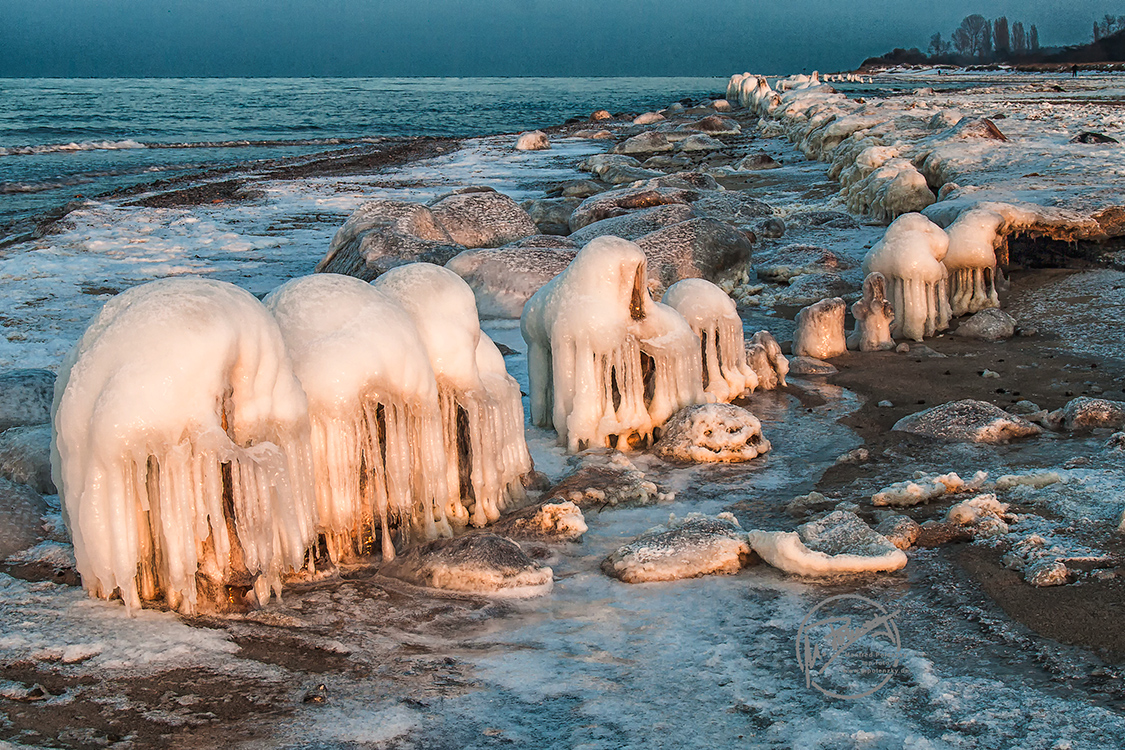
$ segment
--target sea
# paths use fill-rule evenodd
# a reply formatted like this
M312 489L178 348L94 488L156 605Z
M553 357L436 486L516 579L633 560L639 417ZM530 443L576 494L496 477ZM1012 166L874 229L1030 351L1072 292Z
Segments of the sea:
M553 125L603 109L613 112L639 112L658 108L685 97L722 96L727 80L720 78L394 78L0 79L0 241L22 223L76 199L86 199L149 182L243 164L302 157L394 137L427 136L465 137L520 131Z

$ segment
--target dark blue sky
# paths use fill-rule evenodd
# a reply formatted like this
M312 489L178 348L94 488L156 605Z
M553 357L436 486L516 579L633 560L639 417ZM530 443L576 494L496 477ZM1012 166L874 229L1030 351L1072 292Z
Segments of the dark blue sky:
M1101 0L1025 0L1017 3L986 0L952 0L939 4L908 0L57 0L0 0L0 76L235 76L724 75L743 70L771 73L852 69L867 57L897 46L925 46L934 30L947 37L963 16L974 12L1037 24L1043 45L1088 42L1094 18L1125 11L1120 2Z

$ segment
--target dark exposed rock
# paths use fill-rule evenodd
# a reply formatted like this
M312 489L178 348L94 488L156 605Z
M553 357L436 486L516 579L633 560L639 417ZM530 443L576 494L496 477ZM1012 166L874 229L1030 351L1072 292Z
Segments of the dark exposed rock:
M827 249L815 246L795 244L777 248L760 249L755 253L754 269L760 279L773 283L785 283L801 275L814 274L833 273L854 268L854 262Z
M667 204L637 211L592 223L570 234L570 239L577 244L583 245L595 237L609 235L631 240L635 240L656 230L695 218L695 214L689 204Z
M55 382L55 374L49 370L39 369L18 369L0 373L0 431L16 426L41 424L49 422Z
M707 191L702 193L692 205L700 216L735 224L750 223L757 219L775 214L775 209L764 202L739 191Z
M47 424L12 427L0 434L0 475L15 482L28 485L37 492L46 495L56 494L57 490L52 479L51 470L51 426Z
M599 220L625 215L630 212L661 205L674 204L689 204L700 196L699 191L674 188L623 188L605 192L587 199L571 215L570 226L574 232Z
M893 426L893 430L955 442L1004 443L1014 439L1039 435L1042 430L1036 425L986 402L970 399L950 402L921 411L903 418Z
M1070 140L1070 143L1095 144L1116 144L1120 142L1117 139L1099 132L1085 131L1079 134Z
M657 281L665 288L684 278L702 278L715 283L743 276L749 268L753 245L743 232L728 224L708 218L684 221L640 237L637 242L647 255L649 278Z
M534 222L539 232L546 235L566 235L570 233L568 220L572 212L581 202L581 198L548 198L526 201L522 206Z

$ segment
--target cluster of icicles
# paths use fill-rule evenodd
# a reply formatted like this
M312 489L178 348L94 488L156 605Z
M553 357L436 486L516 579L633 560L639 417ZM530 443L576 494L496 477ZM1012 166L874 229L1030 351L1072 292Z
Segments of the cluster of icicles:
M119 595L130 609L159 598L185 614L229 601L237 594L261 603L280 590L283 575L313 566L319 553L337 561L381 545L385 560L395 556L394 537L402 544L453 534L453 528L494 522L504 507L523 498L523 479L533 468L524 438L520 391L495 344L481 332L472 291L459 277L442 267L419 263L394 269L371 284L350 277L322 274L291 280L261 301L231 284L196 278L175 278L145 284L122 293L106 304L60 367L54 407L53 467L83 584L95 596Z

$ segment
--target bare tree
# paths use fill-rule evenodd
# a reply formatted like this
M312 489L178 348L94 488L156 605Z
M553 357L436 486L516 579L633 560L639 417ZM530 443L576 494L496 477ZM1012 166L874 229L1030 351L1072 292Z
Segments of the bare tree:
M973 14L963 19L960 26L953 34L954 44L962 54L966 54L973 57L981 58L988 54L990 47L991 27L988 21L982 16L978 14Z
M1022 22L1016 21L1011 24L1011 51L1016 54L1021 54L1025 52L1027 47L1027 39Z
M1028 46L1030 51L1034 52L1039 50L1039 41L1037 27L1033 24L1031 24L1029 32L1029 41Z
M940 31L932 35L928 48L929 53L933 56L941 55L944 49L944 43Z
M1008 20L1005 16L1001 16L994 21L993 26L993 38L994 42L993 46L996 53L1002 56L1006 55L1010 50L1010 41Z

